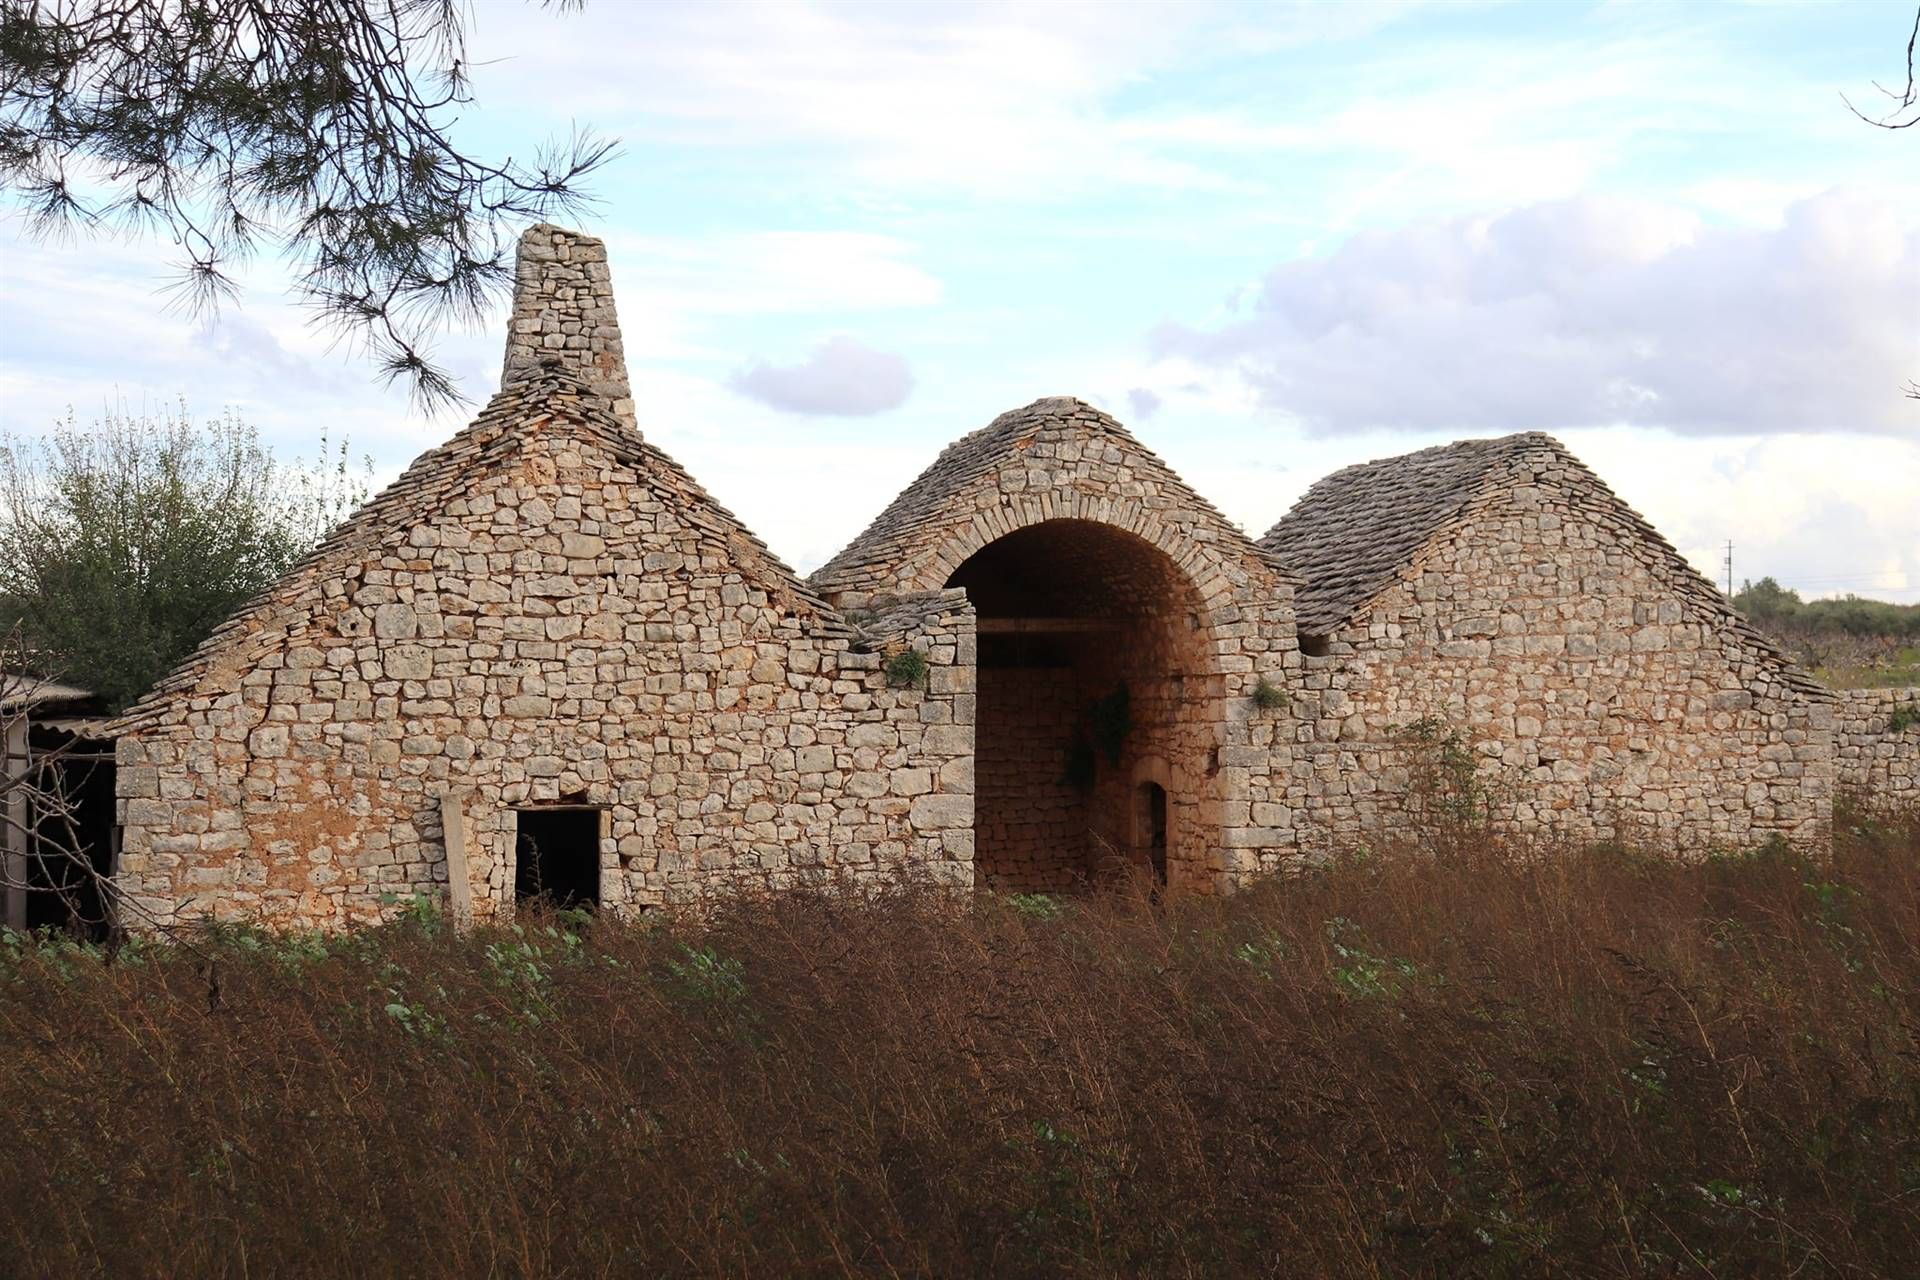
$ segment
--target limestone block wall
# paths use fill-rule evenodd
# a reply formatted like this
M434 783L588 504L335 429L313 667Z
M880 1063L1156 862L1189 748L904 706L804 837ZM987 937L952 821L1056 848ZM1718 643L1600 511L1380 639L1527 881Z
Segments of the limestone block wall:
M1306 658L1301 679L1313 741L1303 754L1311 823L1328 844L1363 840L1401 821L1435 752L1409 743L1408 727L1426 718L1441 732L1456 732L1473 753L1500 819L1525 829L1578 837L1634 836L1699 850L1781 834L1816 840L1830 819L1834 779L1833 710L1830 700L1789 677L1725 619L1707 614L1698 584L1682 579L1624 508L1593 496L1548 456L1466 514L1357 619L1328 638L1326 656Z
M631 912L729 887L780 887L828 877L920 877L964 887L972 882L973 627L970 609L957 591L895 603L861 633L768 566L763 554L657 450L569 419L566 394L499 408L456 441L455 456L427 459L255 610L216 636L205 655L131 716L120 741L121 885L142 915L333 927L382 916L381 895L449 892L443 813L461 813L473 914L496 916L513 901L515 808L565 802L603 807L600 894L610 908ZM894 688L885 659L903 646L923 651L930 666L923 688Z
M1054 891L1071 885L1088 874L1087 798L1064 778L1067 758L1086 695L1071 668L1055 667L994 670L981 681L979 737L1006 743L1006 749L988 753L979 760L975 840L992 855L976 864L976 881L984 887L1007 892Z
M1899 803L1920 803L1920 688L1852 689L1837 694L1835 740L1840 785L1870 791L1874 798Z
M545 361L563 363L615 417L632 426L634 411L606 249L599 239L540 223L523 234L518 250L514 296L505 349L502 384L510 382L518 372Z

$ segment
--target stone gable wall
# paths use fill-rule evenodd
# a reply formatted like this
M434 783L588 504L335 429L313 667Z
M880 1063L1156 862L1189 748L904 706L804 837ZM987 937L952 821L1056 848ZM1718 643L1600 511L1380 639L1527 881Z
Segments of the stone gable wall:
M428 517L392 530L375 554L326 566L267 620L275 638L262 655L218 669L120 741L121 885L141 910L161 918L207 916L326 928L382 916L381 894L446 894L449 861L441 824L445 795L463 813L473 915L494 916L512 901L514 807L571 800L603 807L602 901L623 911L682 901L718 887L780 887L828 877L916 876L963 887L972 880L973 633L970 609L956 592L894 606L872 653L811 617L778 585L742 571L738 540L690 514L674 480L551 421L525 424L521 449ZM888 651L919 648L931 664L925 689L894 689L883 666Z
M1899 803L1920 803L1920 688L1848 689L1839 693L1836 711L1836 750L1840 785L1871 792L1876 799ZM1903 727L1895 731L1895 715L1900 712Z
M1396 823L1432 776L1435 751L1411 744L1407 729L1425 718L1440 733L1455 732L1474 753L1500 819L1524 829L1581 837L1636 836L1700 850L1779 834L1817 840L1830 818L1834 771L1831 704L1795 690L1762 656L1729 629L1694 612L1665 560L1604 496L1593 494L1570 467L1545 454L1524 462L1355 622L1330 637L1328 656L1307 658L1303 678L1315 742L1305 754L1309 821L1319 841L1360 841Z

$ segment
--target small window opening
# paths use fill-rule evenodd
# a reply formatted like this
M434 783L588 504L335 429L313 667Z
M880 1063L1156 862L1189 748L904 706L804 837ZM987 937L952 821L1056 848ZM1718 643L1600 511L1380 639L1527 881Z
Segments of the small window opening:
M1168 840L1167 795L1163 786L1153 782L1143 782L1137 787L1136 802L1139 807L1138 819L1140 831L1155 884L1164 887L1167 882L1167 848Z
M1330 650L1330 637L1323 635L1301 634L1299 638L1299 646L1303 655L1313 657L1322 657L1327 656Z
M558 909L591 908L600 905L600 855L601 809L585 807L552 807L517 810L515 893L516 903L538 903Z

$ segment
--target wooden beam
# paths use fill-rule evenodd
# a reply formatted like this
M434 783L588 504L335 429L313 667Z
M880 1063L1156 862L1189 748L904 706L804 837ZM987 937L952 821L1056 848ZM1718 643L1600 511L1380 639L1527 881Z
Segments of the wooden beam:
M976 622L977 634L1047 634L1108 633L1124 631L1131 625L1126 619L1094 617L979 617Z

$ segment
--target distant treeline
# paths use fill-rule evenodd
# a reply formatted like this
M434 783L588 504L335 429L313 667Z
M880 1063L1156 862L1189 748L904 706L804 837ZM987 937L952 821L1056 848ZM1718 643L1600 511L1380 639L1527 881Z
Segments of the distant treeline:
M1748 581L1732 601L1745 616L1770 635L1819 679L1836 688L1920 685L1920 605L1903 605L1853 596L1807 601L1769 576L1755 582Z
M1920 604L1904 605L1849 595L1833 599L1803 600L1798 592L1781 586L1773 577L1764 577L1757 582L1747 581L1733 599L1734 605L1751 620L1763 624L1777 623L1798 630L1836 632L1854 636L1891 637L1899 639L1920 639Z

